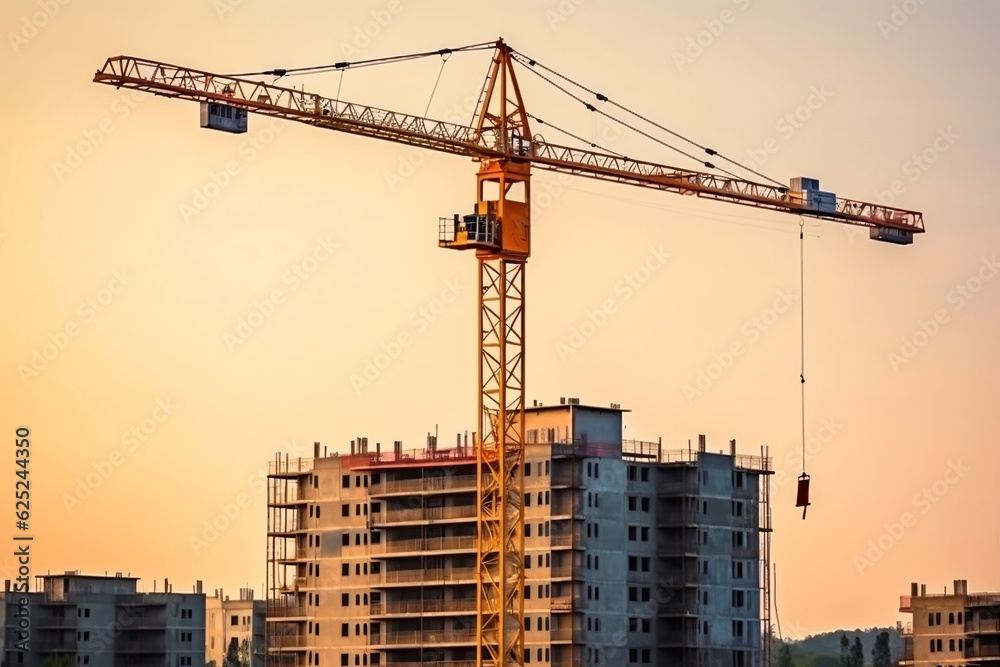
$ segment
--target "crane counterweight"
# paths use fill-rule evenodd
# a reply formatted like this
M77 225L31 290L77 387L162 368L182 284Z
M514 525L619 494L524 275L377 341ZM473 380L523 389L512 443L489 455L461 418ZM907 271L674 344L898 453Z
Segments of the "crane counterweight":
M202 101L200 107L200 124L202 128L213 129L238 134L248 132L248 115L246 110L235 106L214 102L208 102Z

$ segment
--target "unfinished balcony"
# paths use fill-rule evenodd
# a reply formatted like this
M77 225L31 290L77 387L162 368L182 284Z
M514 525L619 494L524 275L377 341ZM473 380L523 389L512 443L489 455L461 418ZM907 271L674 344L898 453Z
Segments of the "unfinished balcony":
M408 600L381 602L371 602L370 607L371 618L388 618L399 617L410 618L414 616L428 617L435 616L475 615L477 599L473 598Z
M369 495L373 498L383 498L391 496L405 496L463 492L476 492L476 475L459 475L436 475L412 479L404 479L384 480L369 486Z

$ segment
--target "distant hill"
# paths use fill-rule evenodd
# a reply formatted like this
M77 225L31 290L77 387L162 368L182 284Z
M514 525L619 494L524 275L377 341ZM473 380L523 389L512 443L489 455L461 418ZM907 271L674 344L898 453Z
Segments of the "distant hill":
M839 667L841 654L840 645L841 636L845 634L852 645L856 637L860 637L867 665L871 663L871 652L878 634L888 631L890 638L890 646L893 662L902 659L903 642L898 630L894 627L848 630L840 630L808 636L799 640L788 640L791 656L795 667ZM777 653L772 650L772 658Z

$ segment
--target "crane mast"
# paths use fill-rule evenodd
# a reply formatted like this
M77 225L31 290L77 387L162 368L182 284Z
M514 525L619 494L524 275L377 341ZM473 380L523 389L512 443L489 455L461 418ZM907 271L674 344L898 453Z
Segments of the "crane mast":
M524 642L523 614L524 574L523 462L524 450L525 270L530 251L530 164L492 157L481 159L475 211L470 215L454 216L450 235L445 221L438 245L459 250L474 249L478 260L479 360L479 410L480 438L477 449L477 667L523 664ZM477 136L491 130L500 141L500 149L506 153L514 142L530 134L508 47L500 44L495 53L478 118Z
M638 160L617 154L550 144L532 133L515 72L515 63L531 68L537 63L518 54L501 39L488 45L495 49L474 125L465 126L349 102L235 76L227 76L126 56L109 57L93 81L201 103L202 126L237 133L246 132L248 112L477 159L476 196L472 212L439 219L439 247L475 251L479 270L478 289L479 335L477 479L477 667L507 667L524 664L524 538L523 495L526 263L530 255L530 179L532 166L546 170L700 197L869 228L872 239L905 245L924 230L922 213L825 195L811 179L796 179L787 187ZM286 70L275 70L261 74L281 77ZM337 63L334 69L347 69L351 63ZM454 49L443 49L435 53L451 55Z

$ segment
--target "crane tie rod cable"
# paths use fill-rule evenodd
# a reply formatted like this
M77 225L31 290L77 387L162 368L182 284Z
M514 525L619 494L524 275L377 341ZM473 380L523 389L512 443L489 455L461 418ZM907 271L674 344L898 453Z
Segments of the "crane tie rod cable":
M741 178L737 175L706 161L702 160L688 152L674 146L618 118L604 112L560 85L537 70L528 68L528 71L545 81L568 96L581 103L588 110L603 116L643 136L701 164L710 169L716 169L734 178ZM519 57L519 62L523 62Z
M452 52L449 50L441 53L442 62L433 87L424 113L424 117L428 117L431 105L442 76L446 64Z
M455 48L447 48L424 52L364 60L352 62L343 61L331 64L294 68L278 68L262 71L226 75L232 78L262 75L279 77L333 71L406 61L425 57L450 55L451 53L482 50L495 47L495 42L491 42L463 46Z
M669 134L695 146L711 156L715 156L748 172L772 182L782 188L788 187L782 183L770 177L736 161L718 152L676 132L636 112L552 69L539 62L524 55L519 52L512 52L518 60L530 68L536 66L543 69L592 95L600 102L606 102L621 110L646 122ZM705 162L706 167L711 163Z

